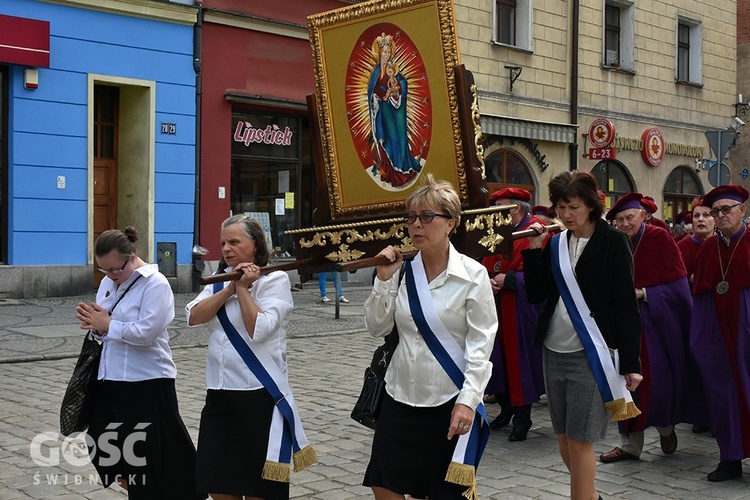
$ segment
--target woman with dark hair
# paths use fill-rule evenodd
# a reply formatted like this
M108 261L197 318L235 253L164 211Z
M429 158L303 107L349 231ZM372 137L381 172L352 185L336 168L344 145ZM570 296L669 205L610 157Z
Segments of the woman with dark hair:
M390 262L377 267L377 274L372 292L365 304L365 322L370 335L381 337L391 332L395 323L400 339L385 376L386 390L372 446L372 453L363 484L371 487L376 499L418 498L447 499L476 498L475 469L490 433L481 398L491 373L490 355L497 326L497 316L488 274L478 262L458 252L448 239L460 222L460 199L450 183L435 181L429 173L423 185L412 192L406 200L406 222L412 243L419 252L412 262L404 262L402 255L390 245L379 253Z
M295 471L301 470L318 459L305 437L288 381L286 358L286 339L288 320L294 307L288 275L281 270L262 275L260 269L268 264L269 252L261 226L255 219L241 214L230 217L222 223L221 240L222 257L218 272L242 271L240 279L206 286L196 299L186 306L188 325L207 324L211 330L206 365L207 397L201 416L197 462L197 482L199 490L209 492L213 498L226 500L248 498L289 499L290 462L293 458Z
M98 270L105 274L93 304L80 303L75 311L83 329L93 330L103 341L96 392L87 438L92 462L106 488L115 481L127 490L130 498L206 498L195 493L195 447L179 414L175 386L176 368L172 358L167 327L174 318L174 297L167 279L159 272L156 264L148 264L136 255L137 230L129 226L122 231L114 229L103 232L95 243L95 257ZM102 443L118 448L116 454Z
M633 280L633 256L627 235L613 228L601 218L604 209L594 176L588 171L578 171L561 173L549 182L549 197L558 217L566 225L566 230L555 236L541 249L548 231L538 222L529 226L539 234L530 239L530 249L523 251L528 301L534 303L547 302L538 320L534 345L543 348L545 382L550 413L561 456L570 473L570 495L572 500L593 500L600 498L595 487L596 461L593 443L605 437L609 420L623 420L639 414L630 394L641 381L639 356L641 333L640 317Z

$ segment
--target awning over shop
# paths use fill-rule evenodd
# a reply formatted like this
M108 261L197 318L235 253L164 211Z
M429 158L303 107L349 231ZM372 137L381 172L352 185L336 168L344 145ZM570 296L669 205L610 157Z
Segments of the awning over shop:
M288 99L247 94L240 90L228 89L225 93L225 100L232 103L247 104L257 106L301 111L302 110L307 110L307 106L305 102L299 102Z
M480 119L483 134L488 134L506 137L514 137L553 142L570 143L576 142L576 136L577 126L568 124L552 123L482 115Z
M10 16L0 15L0 62L26 66L48 68L50 53L50 23L46 21L41 21Z

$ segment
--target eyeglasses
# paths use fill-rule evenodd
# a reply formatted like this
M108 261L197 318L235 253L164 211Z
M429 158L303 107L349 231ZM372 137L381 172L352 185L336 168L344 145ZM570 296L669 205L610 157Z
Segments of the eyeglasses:
M131 260L129 259L128 258L120 269L110 270L105 269L101 268L97 268L97 270L105 274L107 274L118 275L122 273L129 262Z
M428 224L432 222L436 216L449 219L452 219L452 216L443 214L438 214L431 212L423 212L419 214L410 213L404 218L407 224L414 224L418 218L422 224Z
M736 203L736 204L729 206L731 205L724 205L720 207L716 207L712 208L709 212L711 216L716 217L718 216L720 212L725 215L728 215L731 211L734 208L740 205L742 205L742 203Z

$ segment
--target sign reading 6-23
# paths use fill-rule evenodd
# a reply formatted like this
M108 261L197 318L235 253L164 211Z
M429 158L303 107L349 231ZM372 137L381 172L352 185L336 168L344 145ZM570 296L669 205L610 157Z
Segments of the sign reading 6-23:
M616 159L616 150L613 148L589 148L589 159L596 160L601 160Z

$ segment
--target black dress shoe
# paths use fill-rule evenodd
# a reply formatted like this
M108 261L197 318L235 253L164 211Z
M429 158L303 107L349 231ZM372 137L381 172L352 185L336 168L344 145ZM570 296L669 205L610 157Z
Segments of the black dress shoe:
M525 441L527 437L527 432L529 432L521 429L515 428L511 431L511 432L509 436L508 441L513 442L521 441Z
M667 436L660 436L660 445L662 450L664 454L669 455L673 454L677 450L678 440L675 430L673 429L672 433Z
M738 460L736 461L721 461L716 469L707 476L708 481L717 482L733 479L741 478L743 474L742 467L742 461Z
M504 411L503 411L496 417L493 420L490 424L491 428L496 430L501 429L507 426L510 422L513 416L513 411L509 409Z

